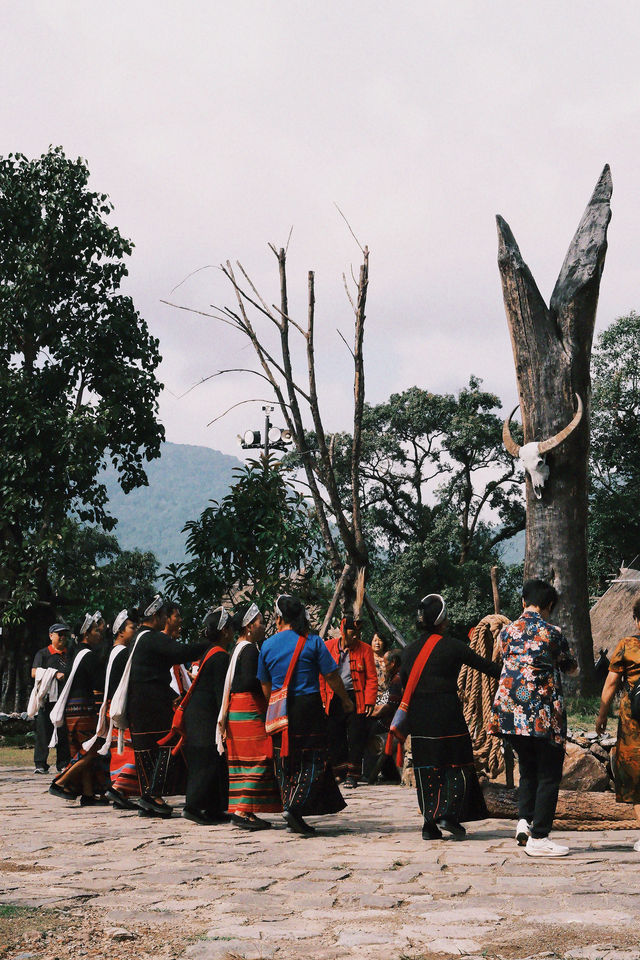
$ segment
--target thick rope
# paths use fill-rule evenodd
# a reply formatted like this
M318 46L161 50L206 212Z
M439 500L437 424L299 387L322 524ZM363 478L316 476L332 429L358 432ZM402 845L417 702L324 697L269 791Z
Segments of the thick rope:
M470 732L476 762L490 779L496 779L504 770L504 758L501 738L489 735L487 729L498 684L498 680L481 673L464 664L458 678L458 693L462 703L464 717ZM487 659L501 664L502 657L498 641L500 630L511 621L505 616L493 614L483 618L471 633L470 646L474 652Z

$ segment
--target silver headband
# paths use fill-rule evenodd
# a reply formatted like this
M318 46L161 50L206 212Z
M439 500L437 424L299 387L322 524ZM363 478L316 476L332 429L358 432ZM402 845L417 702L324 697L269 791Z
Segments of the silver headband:
M164 602L161 594L157 594L153 599L149 605L144 611L143 616L146 617L150 617L156 614L160 609L163 605Z
M96 622L96 614L92 614L86 613L81 627L79 631L81 635L86 634L90 628Z
M219 631L225 626L229 619L229 615L226 609L222 606L214 607L210 608L203 621L203 625L206 629L211 618L213 618L215 614L219 613L219 619L216 628Z
M290 595L283 595L278 596L275 602L275 612L280 618L284 618L284 615L280 607L279 603L281 599L285 598L289 598Z
M97 623L104 618L101 611L97 611L93 614L94 620Z
M241 627L243 628L250 624L256 617L260 615L260 611L255 603L252 603L246 612L241 622Z
M129 618L128 616L128 612L125 608L117 615L113 623L112 629L114 636L118 634L119 631L124 624Z
M442 604L442 608L437 618L434 620L433 625L436 626L442 623L446 619L447 615L447 611L446 604L444 599L441 595L437 594L429 594L422 599L421 604L424 605L427 600L434 598L439 600Z

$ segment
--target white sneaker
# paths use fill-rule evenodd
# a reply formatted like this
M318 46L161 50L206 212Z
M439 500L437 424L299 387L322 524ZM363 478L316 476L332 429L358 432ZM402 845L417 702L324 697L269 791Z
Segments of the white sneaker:
M570 851L568 847L556 843L547 838L534 838L530 836L527 841L524 850L527 855L531 857L562 857L568 855Z
M640 852L640 839L638 839L634 844L632 849L637 852Z
M520 819L517 824L515 836L517 842L519 846L524 846L531 835L531 824L525 819Z

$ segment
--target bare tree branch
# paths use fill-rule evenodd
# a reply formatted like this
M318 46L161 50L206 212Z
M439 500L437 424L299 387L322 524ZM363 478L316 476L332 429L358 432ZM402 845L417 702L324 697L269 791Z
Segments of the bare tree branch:
M339 213L345 222L350 232L362 253L365 257L365 250L360 243L344 213L342 211L335 201L334 204Z

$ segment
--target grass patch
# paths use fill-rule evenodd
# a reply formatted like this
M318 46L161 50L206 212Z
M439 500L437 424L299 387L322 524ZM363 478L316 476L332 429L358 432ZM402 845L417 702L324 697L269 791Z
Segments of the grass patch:
M0 767L5 766L16 766L33 767L33 746L18 747L14 746L0 745Z
M571 696L565 698L565 706L567 714L568 725L574 734L581 729L587 732L595 729L595 720L598 714L600 706L600 696L587 697ZM615 700L608 715L617 719L618 711L618 705Z

